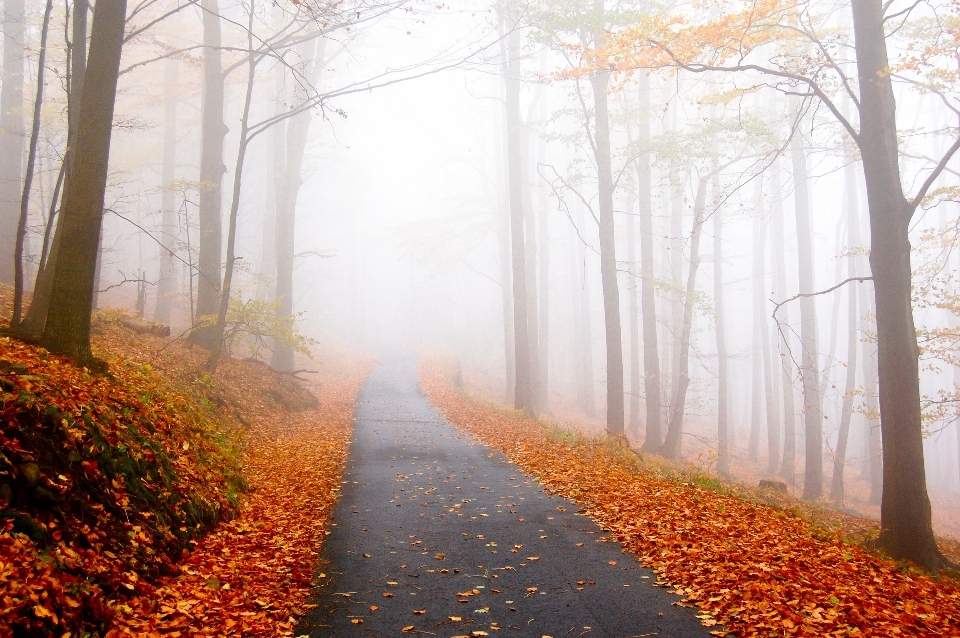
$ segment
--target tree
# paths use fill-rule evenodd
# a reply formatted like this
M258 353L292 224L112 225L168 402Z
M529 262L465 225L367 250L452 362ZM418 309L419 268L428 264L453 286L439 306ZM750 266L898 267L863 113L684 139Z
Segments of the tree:
M758 78L757 83L772 83L777 88L819 101L856 143L863 163L871 231L870 261L876 305L880 409L883 456L883 488L880 533L875 545L895 557L911 560L934 572L947 563L935 544L925 479L919 381L918 346L911 302L911 254L908 234L910 220L938 176L960 148L960 138L956 138L927 174L911 199L903 192L893 80L895 76L939 97L957 114L943 94L960 83L948 61L956 34L944 26L944 15L954 16L955 5L947 5L930 20L937 35L907 53L893 65L888 56L887 40L902 29L885 30L888 19L908 20L918 3L896 14L886 14L891 5L877 0L851 0L857 78L846 77L834 54L849 43L844 37L823 38L812 3L788 6L775 0L756 0L742 10L710 16L699 23L683 25L678 16L659 16L623 32L605 52L606 59L631 72L638 67L665 65L695 73L721 73ZM764 58L765 45L791 39L803 43L803 54ZM830 81L852 97L859 124L844 116L830 94ZM819 479L814 476L804 490L812 492Z
M51 305L40 343L51 351L72 356L78 364L88 367L103 367L93 357L90 348L90 324L96 263L103 213L113 115L124 32L126 0L99 0L90 37L90 50L78 121L75 162L65 194L61 216L63 238L53 277Z
M21 197L21 187L23 144L24 136L23 109L25 9L24 0L3 0L3 81L0 90L0 282L13 284L15 263L14 258Z

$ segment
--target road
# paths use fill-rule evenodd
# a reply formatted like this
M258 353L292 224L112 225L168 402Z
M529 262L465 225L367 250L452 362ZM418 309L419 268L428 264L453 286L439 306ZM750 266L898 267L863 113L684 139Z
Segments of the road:
M316 608L302 622L295 635L317 637L490 636L619 638L709 636L690 609L675 606L680 598L653 584L657 577L607 536L570 501L545 494L539 485L501 455L445 421L419 390L413 356L390 359L374 370L359 396L351 455L330 534L325 540Z

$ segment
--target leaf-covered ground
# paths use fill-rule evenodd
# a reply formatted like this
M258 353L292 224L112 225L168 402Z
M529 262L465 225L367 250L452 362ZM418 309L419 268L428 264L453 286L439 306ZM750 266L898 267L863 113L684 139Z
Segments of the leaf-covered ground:
M636 454L606 441L573 436L522 417L509 410L475 401L450 385L441 363L434 360L421 365L421 386L430 399L450 421L498 449L526 471L538 477L547 489L583 504L586 513L616 537L630 553L657 572L662 582L668 584L705 612L702 623L725 627L716 634L756 635L919 636L960 635L960 593L955 582L937 580L868 553L840 533L816 526L789 510L754 502L722 487L720 483L703 475L679 482L658 475Z
M327 366L312 392L255 362L226 360L213 378L202 373L205 352L188 344L134 334L122 326L116 313L101 313L95 322L94 353L110 363L110 376L93 375L37 347L0 336L0 637L23 635L187 634L192 633L279 635L290 632L303 604L349 442L353 401L364 374L361 367Z

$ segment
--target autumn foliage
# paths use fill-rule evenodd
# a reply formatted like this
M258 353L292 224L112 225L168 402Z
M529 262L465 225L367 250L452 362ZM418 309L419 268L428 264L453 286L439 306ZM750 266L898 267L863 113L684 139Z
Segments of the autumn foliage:
M353 400L365 373L359 367L326 374L312 391L259 363L231 360L212 378L203 373L204 351L176 342L125 331L116 313L101 313L96 320L95 354L110 363L110 376L94 375L38 347L0 336L0 635L48 635L186 633L269 635L291 634L297 615L302 612L328 514L335 500L350 434Z
M436 360L421 365L421 384L426 394L450 421L501 451L523 469L537 477L546 489L583 504L585 512L660 576L660 583L685 596L684 603L699 606L701 620L705 626L723 626L726 630L713 629L716 635L787 635L912 636L957 635L960 631L960 594L954 581L935 579L876 555L847 540L841 530L820 528L789 510L754 502L705 475L677 481L648 471L642 458L625 448L599 439L585 439L563 433L509 411L483 404L454 389Z

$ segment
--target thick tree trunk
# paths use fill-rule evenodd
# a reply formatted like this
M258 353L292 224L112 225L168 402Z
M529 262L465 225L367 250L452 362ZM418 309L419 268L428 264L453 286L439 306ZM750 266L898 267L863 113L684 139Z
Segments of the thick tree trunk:
M221 27L218 0L201 0L203 31L202 77L203 95L201 114L201 143L199 205L199 244L197 297L194 321L195 327L190 336L192 341L207 348L213 348L216 330L213 324L220 300L222 244L221 215L221 181L226 170L223 160L223 146L227 128L223 122L224 99L224 81L221 57Z
M630 410L629 426L626 430L633 435L639 436L641 428L640 407L640 395L641 391L640 374L640 335L639 322L638 283L639 279L636 258L635 220L633 215L634 205L633 193L629 193L627 201L626 239L627 243L627 270L628 278L627 285L629 316L630 354Z
M515 363L516 367L514 397L514 407L525 412L530 417L535 417L532 394L530 362L530 346L528 334L527 282L524 237L524 216L522 194L521 144L520 133L520 84L517 61L519 54L518 34L512 30L507 37L504 65L507 138L508 186L509 190L513 293Z
M596 160L598 171L599 205L599 237L606 351L606 388L607 394L606 417L606 432L615 437L624 437L624 398L622 340L619 293L615 247L615 234L613 212L613 192L614 188L611 163L609 119L607 109L607 86L610 72L600 70L591 76L594 97L595 117L594 136Z
M16 273L14 260L21 195L24 130L23 106L25 11L24 0L3 0L3 81L0 90L0 283L12 284Z
M172 301L177 292L175 258L177 235L177 214L172 186L175 177L177 130L177 101L176 96L180 62L174 56L165 60L164 73L164 133L161 175L161 229L160 268L154 317L155 323L170 324Z
M853 411L854 393L856 389L857 355L859 344L859 320L857 306L857 285L861 284L850 283L847 293L847 322L848 342L846 368L846 378L842 402L838 438L834 459L830 498L838 508L842 509L844 505L844 473L850 426ZM855 165L850 161L844 170L845 212L847 227L847 250L854 250L859 244L859 222ZM848 273L849 278L858 277L857 257L853 255L847 257Z
M306 109L286 121L285 160L277 199L275 229L276 288L277 314L289 321L293 321L293 277L296 210L297 199L302 180L302 162L313 112ZM315 85L319 77L325 55L326 38L318 35L317 41L304 42L299 48L300 59L305 63L304 75L308 86ZM290 344L275 339L271 367L282 372L291 372L294 368L294 352Z
M707 180L702 178L699 182L694 207L694 215L690 246L690 261L683 301L683 322L681 328L677 380L671 400L669 425L661 453L668 458L679 458L681 451L680 439L682 434L686 395L689 384L689 357L696 279L700 261L699 246L704 217Z
M881 531L877 543L893 557L912 560L933 572L945 562L936 545L932 528L931 509L926 487L921 420L918 360L919 353L911 303L911 249L908 237L909 223L914 210L902 193L894 96L889 72L882 5L875 0L852 0L855 41L860 90L860 115L861 129L858 139L864 170L871 224L871 247L870 262L875 290L878 344L879 394L883 456L883 492L881 504Z
M74 0L71 30L68 106L68 149L64 156L63 179L63 189L64 195L68 188L75 156L76 140L87 59L87 32L89 5L88 0ZM42 333L46 322L52 293L54 272L62 241L62 225L58 214L57 221L43 267L38 274L30 306L18 330L23 334L38 335Z
M37 148L40 130L47 40L52 9L52 0L47 0L42 25L38 61L37 83L28 153L20 204L20 212L17 231L14 262L15 268L14 296L11 326L17 328L21 321L23 297L25 284L24 251L26 245L30 198L37 157Z
M718 457L718 472L723 476L729 475L730 465L728 427L728 402L729 398L728 377L728 357L725 330L725 317L723 283L722 219L719 209L713 213L714 253L714 307L715 331L718 363L717 368L718 384L717 407Z
M126 0L99 0L90 41L89 68L85 78L78 122L75 162L65 196L61 218L63 229L62 249L56 262L50 308L41 342L49 350L74 357L78 364L90 367L95 363L90 348L90 324L97 256L103 213L113 115L125 23Z
M650 116L649 77L641 72L639 82L639 150L637 168L638 185L641 276L641 306L643 334L644 390L646 413L646 423L643 450L650 452L658 450L662 444L661 378L657 329L656 292L656 272L654 256L651 176L650 171Z
M803 499L817 500L822 495L822 404L820 394L820 374L818 358L817 327L815 297L807 296L799 299L801 320L801 351L800 355L804 402L805 465ZM805 152L801 134L796 131L791 146L791 157L794 174L795 209L799 265L799 293L808 294L815 292L813 243L810 219L809 190Z

